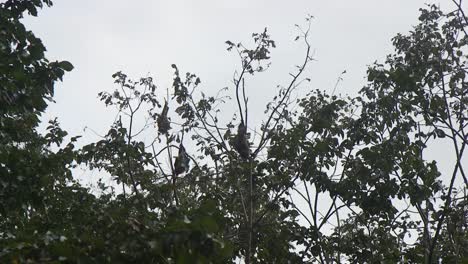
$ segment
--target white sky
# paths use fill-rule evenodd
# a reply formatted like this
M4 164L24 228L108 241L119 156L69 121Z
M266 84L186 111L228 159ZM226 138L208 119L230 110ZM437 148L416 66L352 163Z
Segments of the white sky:
M310 40L317 59L308 69L307 75L313 80L308 88L331 91L338 77L343 70L347 71L338 92L353 94L365 84L366 67L376 60L383 61L386 55L392 52L391 38L398 33L407 33L418 21L419 9L426 3L437 3L445 10L455 8L450 0L427 1L417 0L321 0L291 0L287 1L271 0L201 0L197 1L179 0L154 1L146 0L96 0L64 1L55 0L52 8L43 9L37 18L26 18L25 23L44 43L48 50L49 60L69 60L76 67L56 87L56 104L52 104L45 116L46 120L57 116L63 128L73 135L84 134L86 139L91 137L89 130L84 133L83 128L87 126L103 135L113 120L115 112L106 110L97 97L98 91L114 89L112 74L120 69L134 78L153 76L163 93L170 84L173 72L170 65L175 62L182 73L189 71L195 73L201 78L203 91L207 94L212 94L223 87L231 85L232 74L238 67L238 57L226 51L225 41L249 41L252 32L261 32L266 26L278 45L272 54L272 65L269 72L257 76L255 81L247 83L252 120L261 120L265 105L275 94L277 84L286 84L289 80L289 72L303 60L304 48L293 40L296 35L294 24L302 24L307 14L314 15Z
M115 0L98 0L62 1L56 0L52 8L43 9L37 18L28 18L24 21L34 33L42 39L48 50L49 60L69 60L75 67L56 88L56 104L50 106L46 118L57 116L65 129L73 134L83 134L83 127L88 126L103 133L114 114L106 110L96 97L99 91L113 89L112 74L120 69L135 78L149 75L154 77L162 92L170 85L172 78L171 63L177 64L182 73L188 71L198 74L202 80L202 89L208 94L231 84L231 79L238 62L237 57L227 52L224 42L229 39L234 42L250 40L251 33L261 31L267 26L278 47L272 52L272 66L269 73L262 74L257 79L254 87L249 87L249 97L257 99L249 108L262 114L266 102L275 94L277 84L284 84L289 80L288 72L301 62L304 48L293 40L296 35L294 24L302 24L308 13L315 17L312 27L311 42L316 52L317 61L312 64L307 74L313 80L309 88L331 90L341 72L347 70L344 81L340 87L341 93L354 93L364 85L366 66L377 60L381 60L392 51L390 39L398 32L407 32L417 23L418 11L427 1L405 0L336 0L332 1L300 0L281 1L277 0L240 0L236 1L216 0L185 1L179 0L162 1L138 0L131 1ZM445 8L453 8L450 0L431 1Z

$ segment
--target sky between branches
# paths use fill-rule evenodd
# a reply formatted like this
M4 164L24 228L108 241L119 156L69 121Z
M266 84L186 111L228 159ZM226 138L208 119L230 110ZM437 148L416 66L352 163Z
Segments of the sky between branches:
M426 3L437 3L446 11L455 8L450 0L429 1L411 0L360 0L356 1L342 0L328 1L308 0L240 0L236 1L216 0L168 0L164 1L150 0L125 1L121 0L100 0L62 1L56 0L53 7L42 10L37 18L26 17L25 23L44 43L48 50L49 60L70 60L76 68L66 75L63 83L57 84L55 101L44 116L45 120L58 117L62 127L73 135L82 134L86 141L94 140L96 135L82 129L88 126L99 134L104 134L115 117L115 111L105 111L104 105L97 100L97 92L104 90L111 91L115 88L111 76L115 72L121 70L134 78L153 76L162 94L170 87L173 72L170 65L176 63L182 73L189 71L198 75L202 81L201 89L206 94L215 94L221 87L232 86L232 76L234 71L239 69L239 61L235 54L226 52L225 40L249 43L251 33L261 32L266 26L278 47L272 51L272 64L270 70L247 82L250 116L254 123L262 120L265 105L276 93L277 85L286 84L290 78L289 73L302 61L305 50L303 45L293 41L297 33L294 24L304 24L304 18L309 14L315 17L311 29L310 40L316 59L309 67L305 76L312 79L302 90L319 89L331 92L341 72L346 71L336 93L354 95L365 83L366 66L377 60L382 62L387 54L392 52L391 38L398 33L407 33L417 24L418 10ZM435 152L443 157L444 149L442 145L436 147Z

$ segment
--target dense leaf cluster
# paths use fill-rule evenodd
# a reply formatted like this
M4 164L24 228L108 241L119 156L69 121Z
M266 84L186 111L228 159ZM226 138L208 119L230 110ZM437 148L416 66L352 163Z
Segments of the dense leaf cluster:
M354 99L314 90L295 100L294 90L311 79L303 78L304 70L314 60L308 38L310 27L298 27L300 39L306 47L304 59L266 108L264 122L258 127L249 123L248 81L268 69L271 49L277 47L266 30L253 36L253 47L227 40L227 50L238 54L242 67L233 75L233 89L223 89L215 97L198 92L202 81L193 73L181 74L176 64L171 91L161 91L150 77L133 80L120 71L114 74L116 90L98 94L104 105L117 109L117 117L108 131L99 141L77 148L78 137L69 137L56 120L52 120L44 133L38 133L39 118L53 98L54 83L74 67L68 61L50 62L44 57L45 47L20 21L25 11L36 17L38 8L53 3L43 0L8 0L0 5L0 263L233 263L240 260L249 263L432 263L465 263L468 259L468 199L466 194L467 180L463 164L468 138L467 24L468 20L460 6L454 11L445 13L433 5L421 10L420 23L407 35L398 35L392 40L396 51L382 64L375 63L367 71L368 83ZM431 146L443 142L454 160L452 171L439 171L436 161L424 159ZM84 187L73 178L73 172L78 166L97 171L113 181L97 180L98 191ZM236 114L224 124L227 115L224 103L230 99L229 91L235 96Z

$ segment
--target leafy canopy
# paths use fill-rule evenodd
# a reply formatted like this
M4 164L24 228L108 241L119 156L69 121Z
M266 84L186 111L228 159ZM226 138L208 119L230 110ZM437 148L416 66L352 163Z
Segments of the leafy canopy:
M305 46L304 59L266 107L263 122L256 127L251 122L249 107L249 81L268 69L271 62L270 50L276 47L267 30L253 34L251 45L226 41L227 50L239 56L242 65L234 75L232 86L211 97L199 91L203 84L194 73L183 73L173 64L174 76L170 91L160 90L150 76L134 80L121 71L113 74L115 91L99 93L100 100L107 106L117 110L115 122L99 141L76 148L77 137L69 137L56 120L50 121L45 134L37 131L41 115L53 98L55 82L61 80L65 72L74 69L70 61L50 62L45 58L45 46L21 22L24 13L36 16L39 8L52 5L52 1L30 0L7 0L0 8L0 263L234 263L239 260L250 263L435 263L440 259L445 263L465 263L468 258L468 207L463 156L468 140L467 32L468 21L459 2L455 2L457 9L446 14L433 4L421 10L418 25L406 35L399 34L392 40L396 50L382 63L376 63L367 70L368 83L355 98L313 90L295 100L296 89L311 80L304 75L306 67L314 60L309 39L312 17L308 17L295 40ZM430 147L442 141L453 158L453 171L439 171L436 161L424 158ZM96 180L98 190L92 190L74 181L73 172L77 165L98 171L113 181ZM227 101L232 97L237 112L226 122Z

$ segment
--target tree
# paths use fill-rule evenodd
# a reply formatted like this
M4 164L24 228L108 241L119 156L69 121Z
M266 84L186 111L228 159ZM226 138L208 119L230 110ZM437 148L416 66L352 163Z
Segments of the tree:
M39 135L36 130L40 116L53 96L54 82L61 79L65 71L70 71L73 67L68 61L56 62L49 62L44 56L45 48L39 39L24 28L20 21L23 12L28 12L33 15L37 15L37 8L43 5L42 1L27 2L21 1L8 1L0 5L0 23L1 27L0 48L0 82L2 87L0 91L0 154L1 166L0 193L1 201L0 205L1 223L2 229L16 227L22 218L28 216L34 209L43 210L43 194L55 186L65 184L66 180L71 178L71 174L67 166L71 159L71 144L55 153L50 151L49 147L53 144L61 144L66 133L59 128L57 121L51 121L46 136Z
M1 91L1 137L0 242L0 258L1 262L182 263L227 263L242 260L246 263L367 263L382 262L435 263L439 259L452 263L463 263L467 258L467 181L463 164L463 155L467 142L467 57L464 53L468 44L467 20L459 1L454 12L445 13L432 4L421 10L420 23L407 35L398 35L392 40L396 51L382 64L376 63L367 70L368 83L355 99L314 90L298 99L293 99L298 86L307 85L306 67L314 60L308 36L313 18L308 17L296 40L305 47L304 59L266 108L264 122L257 128L249 122L249 81L268 69L271 49L276 45L266 30L252 35L252 46L226 40L227 50L239 55L241 68L233 75L233 86L211 97L199 91L203 82L193 73L182 74L175 64L172 88L162 92L150 77L133 80L121 71L113 74L116 90L98 94L105 105L116 109L116 120L102 139L78 149L74 147L75 138L64 144L67 134L52 120L45 136L35 131L40 115L53 95L53 83L73 67L67 62L49 63L44 57L44 47L19 21L23 12L37 13L36 8L49 1L9 1L0 6L3 32L1 55L9 61L0 65L0 79L7 85ZM451 143L454 163L453 172L440 172L435 161L424 159L430 145L439 140ZM71 168L79 164L100 172L114 180L114 184L98 183L99 191L93 191L73 181ZM231 98L238 109L227 124L220 121L226 110L223 104ZM416 234L417 240L412 244L408 236Z
M37 132L40 116L52 99L55 82L61 79L65 71L74 69L68 61L50 62L44 57L45 48L40 40L24 27L20 20L25 12L35 16L39 7L53 4L49 1L28 1L10 0L0 4L0 82L2 86L0 92L0 243L0 261L7 263L30 263L71 262L102 263L119 261L124 262L161 262L171 259L178 262L206 262L209 257L221 262L230 252L229 244L223 245L208 235L217 230L223 218L216 211L215 203L208 200L200 201L199 207L187 211L165 210L163 218L155 210L148 211L136 196L128 200L109 192L97 196L73 180L72 170L84 157L73 146L78 137L72 137L67 144L63 144L67 133L60 128L57 120L51 120L45 136ZM110 134L118 143L122 130L112 130ZM132 148L124 144L125 153L139 150L139 145ZM111 150L116 154L121 150L118 145ZM131 157L141 160L137 152ZM126 178L124 183L131 184L131 178ZM103 192L109 188L101 184ZM193 218L197 221L187 221Z

